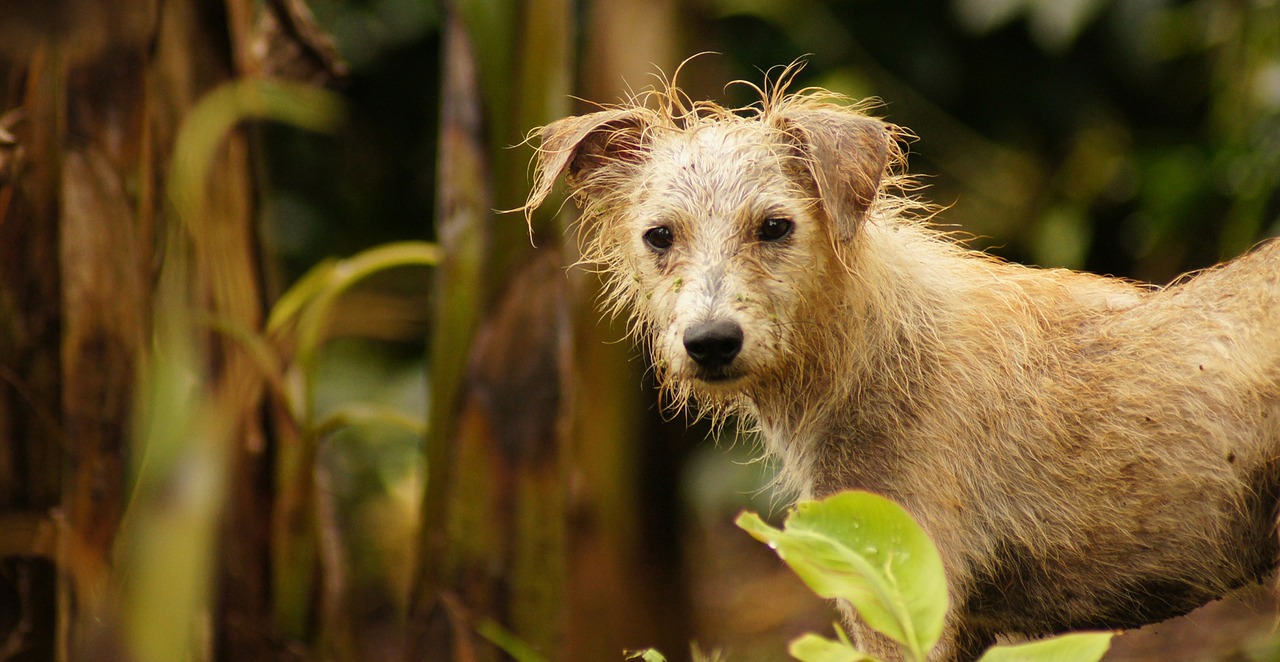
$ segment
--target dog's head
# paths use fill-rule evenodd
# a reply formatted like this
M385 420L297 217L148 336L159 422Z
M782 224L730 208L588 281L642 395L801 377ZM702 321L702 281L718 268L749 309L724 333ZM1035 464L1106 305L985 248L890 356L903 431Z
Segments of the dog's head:
M629 309L635 333L651 346L662 383L671 388L680 402L691 393L714 405L751 393L752 385L786 371L814 341L805 334L821 332L814 322L832 302L839 275L847 273L860 228L874 212L886 172L899 153L895 127L829 101L831 95L813 93L768 99L760 106L734 112L706 102L683 106L678 92L667 91L655 110L638 103L564 119L542 128L530 209L541 204L563 172L582 213L580 231L585 259L601 265L611 286L606 299L616 311Z

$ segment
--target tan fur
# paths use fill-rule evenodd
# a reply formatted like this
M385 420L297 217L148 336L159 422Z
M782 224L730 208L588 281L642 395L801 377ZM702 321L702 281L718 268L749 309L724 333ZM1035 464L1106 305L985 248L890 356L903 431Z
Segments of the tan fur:
M869 489L901 502L935 538L949 574L952 603L947 634L935 659L972 659L999 634L1034 636L1080 628L1126 628L1178 615L1265 575L1277 562L1275 519L1280 473L1280 241L1162 290L1084 273L1021 267L968 250L928 226L901 170L900 129L867 116L820 89L784 96L777 86L753 107L731 111L710 103L691 104L677 89L657 91L621 106L543 126L530 210L542 203L563 171L582 210L581 233L586 259L601 266L610 284L605 307L631 312L634 334L651 350L663 390L680 406L695 398L702 411L757 426L768 453L779 458L784 482L801 497L819 497L847 488ZM689 326L710 319L732 319L744 332L728 381L708 382L681 342ZM756 238L763 218L793 220L793 234L776 244ZM664 254L645 246L643 233L659 224L671 228L675 241ZM892 656L884 641L860 632L863 643Z

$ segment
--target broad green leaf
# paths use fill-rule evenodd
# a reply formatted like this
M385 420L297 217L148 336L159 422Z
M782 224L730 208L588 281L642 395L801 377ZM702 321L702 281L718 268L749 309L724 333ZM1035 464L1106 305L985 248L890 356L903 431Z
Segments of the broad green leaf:
M991 648L980 658L979 662L1097 662L1109 649L1113 633L1109 632L1085 632L1065 635L1018 645L1002 645Z
M941 559L930 538L902 507L884 498L867 492L844 492L820 501L799 503L787 518L784 530L773 529L753 513L744 513L736 523L756 538L771 545L788 565L820 596L849 600L866 624L904 645L910 659L923 659L941 636L947 605L946 583Z
M788 651L791 656L802 662L879 662L879 660L857 650L847 642L827 639L814 633L808 633L790 642Z
M625 660L641 660L644 662L667 662L667 658L661 653L655 649L649 647L649 649L630 651L625 652Z

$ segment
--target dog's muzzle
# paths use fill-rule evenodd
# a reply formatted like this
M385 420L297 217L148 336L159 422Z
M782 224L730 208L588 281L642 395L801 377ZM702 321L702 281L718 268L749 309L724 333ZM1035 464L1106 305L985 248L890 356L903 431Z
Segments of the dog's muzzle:
M742 349L744 336L741 326L736 322L729 320L711 320L690 326L683 335L683 343L689 357L704 371L705 375L713 381L729 378L727 369Z

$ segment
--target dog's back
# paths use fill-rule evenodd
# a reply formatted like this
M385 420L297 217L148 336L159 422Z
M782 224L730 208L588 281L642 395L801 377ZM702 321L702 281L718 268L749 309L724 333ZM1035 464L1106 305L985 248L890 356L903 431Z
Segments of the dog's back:
M809 469L813 497L856 486L887 494L908 506L939 544L953 585L957 645L949 651L962 658L975 654L997 634L1039 635L1073 629L1134 627L1185 613L1271 572L1277 560L1276 511L1280 488L1280 241L1272 241L1241 258L1159 290L1088 274L1020 267L965 251L912 224L871 224L864 231L860 266L873 273L882 260L894 276L874 279L882 302L915 297L932 305L900 306L923 311L892 334L897 350L912 356L910 370L896 370L892 361L865 369L856 401L820 428Z
M999 315L989 298L978 325L1019 318L1019 327L993 328L985 339L955 339L964 349L949 353L935 378L947 386L933 395L949 400L902 433L916 453L940 455L957 479L951 490L939 489L935 471L919 472L901 495L939 535L954 539L950 561L968 626L993 633L1041 634L1072 629L1133 627L1182 614L1270 572L1277 560L1276 509L1280 487L1280 242L1275 241L1242 258L1156 292L1111 290L1106 282L1084 275L1073 289L1081 296L1036 297L1039 315ZM1058 291L1064 274L1007 266L1006 283L1044 281ZM953 420L958 410L968 419L961 425ZM986 294L1009 302L1011 295ZM951 387L965 383L967 395Z

